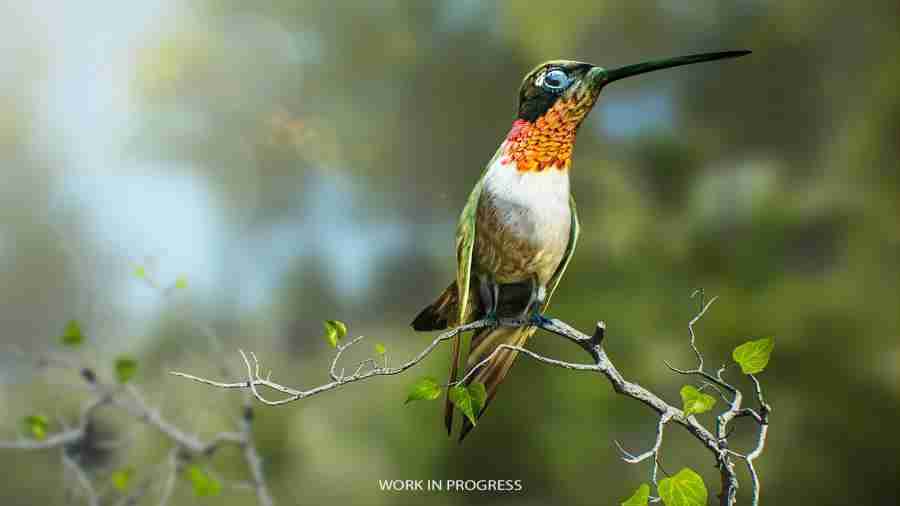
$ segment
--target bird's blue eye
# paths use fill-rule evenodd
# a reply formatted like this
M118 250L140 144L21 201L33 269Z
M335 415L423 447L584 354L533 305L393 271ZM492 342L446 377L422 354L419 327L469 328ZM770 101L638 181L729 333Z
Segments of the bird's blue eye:
M544 77L543 84L546 89L554 91L558 91L564 89L569 83L569 77L562 69L555 69L546 73Z

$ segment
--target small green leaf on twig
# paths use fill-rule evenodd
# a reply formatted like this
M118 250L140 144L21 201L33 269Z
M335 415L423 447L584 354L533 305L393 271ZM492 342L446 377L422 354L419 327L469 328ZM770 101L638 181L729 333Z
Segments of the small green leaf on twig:
M212 476L207 471L196 465L192 465L187 468L187 479L191 482L195 495L199 497L210 497L219 495L221 491L221 485L219 481Z
M60 340L65 346L76 347L83 343L84 337L80 324L77 320L73 319L67 322Z
M683 468L679 472L672 476L664 479L659 482L659 492L665 506L707 506L708 492L701 476L689 468Z
M473 382L467 388L467 389L472 400L474 414L480 414L485 405L487 396L485 387L483 383Z
M449 398L454 405L467 417L473 426L477 424L477 415L471 393L466 387L460 385L456 385L449 388L448 393Z
M693 414L700 414L709 411L716 404L716 398L700 391L695 387L691 385L686 385L681 388L680 392L683 403L683 409L685 416L689 416Z
M134 276L140 279L142 279L146 278L147 272L146 273L146 268L142 265L136 265L133 271Z
M621 506L648 506L650 488L647 483L642 483L637 489L631 497L621 504Z
M414 401L421 400L433 400L439 398L441 391L441 387L433 377L425 377L420 379L413 385L407 398L404 404Z
M49 421L47 417L42 415L31 415L24 418L23 423L25 430L29 436L36 440L44 440L47 436Z
M346 336L347 332L347 326L343 322L336 320L327 320L323 322L325 332L325 336L331 346L336 347L339 340Z
M123 492L128 490L135 472L134 468L130 468L119 469L113 472L110 477L111 483L115 489Z
M123 356L116 359L115 364L115 375L118 382L124 384L128 382L136 375L138 363L134 358Z
M733 358L735 362L739 364L744 374L755 374L764 370L770 359L774 346L774 338L764 338L758 340L750 341L736 347L733 352Z
M174 285L176 289L187 289L188 285L187 277L183 275L181 275L176 278L175 285Z
M384 355L386 352L386 350L385 346L381 343L376 343L374 347L375 349L376 354L380 355Z

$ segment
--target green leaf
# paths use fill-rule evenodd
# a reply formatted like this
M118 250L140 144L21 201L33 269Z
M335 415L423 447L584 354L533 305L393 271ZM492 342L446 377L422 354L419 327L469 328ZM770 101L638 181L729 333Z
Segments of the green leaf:
M187 289L188 285L188 282L186 276L182 275L176 279L174 287L175 286L176 289Z
M708 492L701 476L689 468L683 468L679 472L672 476L664 479L659 482L659 492L665 506L707 506Z
M449 388L448 395L450 400L469 420L473 426L477 424L477 419L472 396L468 389L459 385L457 385Z
M134 468L126 468L114 471L111 476L110 479L114 488L120 491L126 491L129 487L135 472Z
M681 388L680 392L683 403L683 409L685 416L689 416L693 414L700 414L709 411L716 404L716 398L700 391L692 385L686 385Z
M650 488L647 483L642 483L637 489L631 497L621 504L621 506L648 506Z
M343 322L335 320L327 320L323 322L326 335L325 336L332 347L336 347L339 340L346 336L347 332L347 327Z
M187 468L187 476L192 485L195 495L199 497L206 497L217 496L221 491L221 484L205 470L196 465L192 465Z
M376 343L374 348L377 355L383 355L386 353L386 349L384 345L381 343Z
M485 405L487 396L485 387L483 383L473 382L467 388L469 394L472 400L474 414L480 414Z
M755 374L764 370L768 363L774 347L774 338L764 338L757 340L747 342L735 348L733 352L733 358L735 362L739 364L744 374Z
M128 382L136 375L138 364L136 360L130 357L123 356L116 359L115 364L115 374L118 382L124 384Z
M140 279L144 279L146 276L146 269L145 267L141 265L137 265L134 269L133 273L136 277Z
M83 343L84 339L80 324L77 320L72 319L68 321L64 329L61 339L62 343L66 346L76 347Z
M433 400L438 398L441 392L441 388L437 381L432 377L425 377L418 380L413 386L404 404L414 401L421 400Z
M31 415L24 418L23 423L25 430L29 436L37 440L44 440L47 436L49 421L47 417L42 415Z

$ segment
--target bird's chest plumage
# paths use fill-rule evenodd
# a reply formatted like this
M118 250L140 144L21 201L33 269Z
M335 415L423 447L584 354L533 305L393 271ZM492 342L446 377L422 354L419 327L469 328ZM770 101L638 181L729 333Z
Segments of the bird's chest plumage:
M486 173L476 219L476 235L473 258L476 271L488 273L501 283L519 282L536 276L541 284L546 284L564 257L568 243L571 224L571 211L569 201L569 180L567 171L550 168L540 172L522 172L498 161Z

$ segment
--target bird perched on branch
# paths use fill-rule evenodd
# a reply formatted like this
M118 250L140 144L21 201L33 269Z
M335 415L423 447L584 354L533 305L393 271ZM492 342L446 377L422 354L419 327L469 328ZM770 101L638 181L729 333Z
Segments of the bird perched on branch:
M471 193L459 219L456 240L458 265L456 280L413 320L412 325L416 331L433 331L461 325L484 318L495 319L499 316L524 317L534 324L539 322L573 255L579 234L579 222L570 192L569 173L577 130L596 102L603 86L620 79L666 68L746 55L750 51L729 51L693 55L646 62L609 70L583 62L563 60L544 62L526 75L520 87L517 115L511 129L486 167ZM486 359L501 343L521 347L536 329L532 324L519 327L494 326L479 330L467 344L458 336L454 339L449 384L456 384L461 366L465 370ZM479 416L494 396L518 354L512 350L501 350L468 380L485 385L487 396ZM454 406L447 396L445 422L448 432L452 432ZM464 417L460 440L472 429L472 423Z

